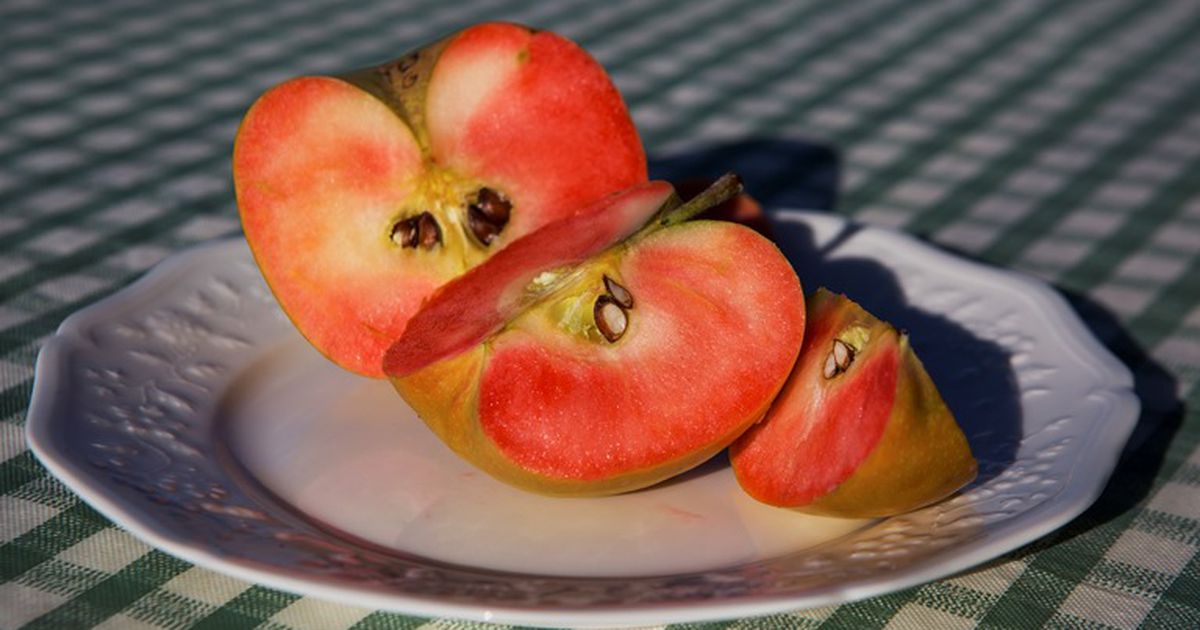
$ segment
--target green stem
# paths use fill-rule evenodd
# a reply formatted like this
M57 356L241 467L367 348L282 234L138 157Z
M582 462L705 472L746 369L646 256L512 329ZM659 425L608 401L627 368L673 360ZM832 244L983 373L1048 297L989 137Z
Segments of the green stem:
M734 197L743 190L743 184L739 176L732 173L725 173L706 189L683 204L672 207L669 205L660 212L658 218L649 225L655 229L672 226L686 221L693 218L697 215Z

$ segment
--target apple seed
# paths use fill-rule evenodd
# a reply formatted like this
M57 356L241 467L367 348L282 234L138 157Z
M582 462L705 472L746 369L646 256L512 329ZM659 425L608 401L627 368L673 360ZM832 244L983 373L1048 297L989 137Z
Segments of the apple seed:
M402 247L415 247L417 242L417 226L415 221L410 219L398 221L394 224L390 236L391 240L396 244Z
M615 302L623 308L628 309L633 307L634 301L632 294L624 287L605 274L603 279L606 289Z
M468 204L468 225L476 239L485 246L490 245L509 221L512 205L508 199L498 192L484 186L477 193L474 201Z
M833 351L838 367L843 370L849 367L850 363L854 357L853 349L846 343L839 339L835 339L833 343Z
M415 248L419 246L427 250L432 248L441 242L441 231L436 219L428 212L424 212L419 215L398 221L394 224L390 236L391 240L403 248Z
M823 367L823 374L824 378L829 379L833 378L837 373L838 367L837 369L836 361L832 353L830 353L825 360Z
M601 295L596 300L593 311L593 316L597 327L607 341L614 343L622 337L627 328L628 317L623 308L611 297L607 295Z
M441 230L435 218L429 212L425 212L417 217L418 223L418 237L420 246L426 250L431 249L441 242Z
M852 347L839 339L833 339L832 349L825 361L823 367L823 375L827 380L848 369L854 358L854 352Z

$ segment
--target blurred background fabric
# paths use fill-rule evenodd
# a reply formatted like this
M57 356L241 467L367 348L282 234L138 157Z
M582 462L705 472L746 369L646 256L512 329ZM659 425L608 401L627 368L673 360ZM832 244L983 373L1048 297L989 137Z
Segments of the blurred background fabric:
M0 0L0 574L0 627L221 628L477 628L484 624L410 618L278 592L199 568L150 548L109 523L48 474L26 449L23 432L38 348L66 316L123 287L165 257L195 243L240 234L230 174L231 147L241 115L262 90L293 75L333 73L380 62L474 22L499 18L557 31L581 43L611 72L642 132L654 176L696 176L737 168L767 208L810 207L905 231L969 258L1040 277L1064 294L1092 331L1133 371L1144 413L1112 480L1093 509L1041 541L950 579L848 605L712 624L704 628L1200 627L1200 134L1200 1L1093 0L978 3L961 0L761 3L753 0L541 2L515 0L215 1L209 2Z

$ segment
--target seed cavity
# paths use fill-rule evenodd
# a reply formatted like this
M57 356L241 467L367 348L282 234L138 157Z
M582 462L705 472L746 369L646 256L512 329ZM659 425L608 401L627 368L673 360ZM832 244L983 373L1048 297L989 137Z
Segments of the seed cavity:
M467 210L468 226L476 240L485 246L490 245L500 233L509 221L512 207L512 203L502 194L490 188L483 187L476 194L473 200L469 200Z
M603 280L609 296L622 307L626 309L632 308L634 304L633 296L627 289L605 274Z
M607 275L603 275L603 282L606 292L598 296L593 306L593 317L597 327L608 342L614 343L622 337L628 326L628 310L634 307L634 299L631 293L623 286Z
M854 350L850 345L839 339L834 339L830 353L826 357L823 367L823 375L826 379L830 379L847 370L854 359Z
M624 309L611 297L607 295L601 295L596 300L593 311L593 315L597 328L608 342L614 343L622 337L628 327L628 316Z
M421 214L398 221L393 226L390 237L392 241L403 248L420 248L429 250L442 242L442 233L438 223L431 213L423 212Z

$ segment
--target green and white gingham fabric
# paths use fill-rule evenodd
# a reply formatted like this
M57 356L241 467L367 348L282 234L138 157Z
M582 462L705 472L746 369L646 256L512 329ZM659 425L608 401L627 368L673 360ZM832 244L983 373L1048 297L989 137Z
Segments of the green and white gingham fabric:
M765 3L754 0L556 2L403 0L267 2L216 0L209 2L0 0L0 627L221 628L478 628L482 624L411 618L277 592L189 565L143 544L106 521L50 476L27 451L23 436L36 352L64 317L123 286L186 245L239 232L229 170L232 141L241 114L260 91L288 76L338 71L380 61L472 22L500 18L556 30L584 44L613 74L632 110L657 169L703 154L702 168L721 169L720 148L750 141L822 147L835 157L840 180L833 210L856 220L901 228L963 255L1040 276L1065 294L1098 337L1133 370L1145 412L1113 479L1095 507L1052 536L963 575L851 605L701 626L705 628L1200 627L1200 154L1200 1L1098 0L977 3L964 0ZM795 201L784 194L803 172L766 168L754 183L768 205Z

